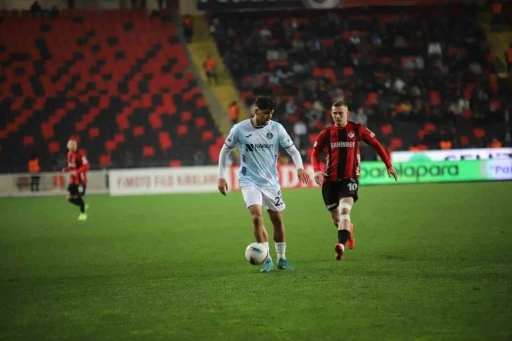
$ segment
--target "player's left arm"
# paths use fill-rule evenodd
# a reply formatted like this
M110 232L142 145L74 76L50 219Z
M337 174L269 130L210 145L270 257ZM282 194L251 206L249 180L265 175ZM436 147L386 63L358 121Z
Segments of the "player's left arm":
M297 149L293 142L291 138L282 125L279 125L279 141L280 145L284 148L291 157L297 170L298 177L301 182L305 184L309 184L309 174L305 171L300 153Z
M90 165L84 153L81 153L80 157L81 165L76 171L77 174L85 173L86 172L90 169Z
M360 135L363 141L370 145L378 154L382 161L385 163L389 177L393 176L397 182L397 173L393 166L389 157L387 153L376 137L374 133L364 126L360 126Z

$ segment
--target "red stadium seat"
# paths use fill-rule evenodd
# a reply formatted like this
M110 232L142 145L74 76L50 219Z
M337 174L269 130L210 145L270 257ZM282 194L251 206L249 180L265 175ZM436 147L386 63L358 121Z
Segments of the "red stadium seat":
M187 134L188 132L188 127L186 125L182 124L180 124L177 129L178 136L182 136Z
M111 164L111 159L110 155L101 155L99 159L100 165L103 166L107 166Z
M396 137L391 139L391 146L393 149L393 150L397 149L402 148L403 144L402 140L399 138Z
M141 126L137 126L133 128L133 136L135 137L139 137L144 135L144 128Z
M208 130L209 131L204 131L202 134L202 141L204 142L209 141L213 139L214 135L212 131Z
M151 146L145 146L143 149L143 156L146 157L150 157L155 155L155 152L153 147Z
M54 154L60 151L60 144L57 142L51 142L49 145L49 150L51 154Z
M89 138L92 139L97 138L99 136L100 132L99 128L93 128L89 129Z
M391 124L383 124L381 127L381 132L383 136L387 136L391 134L393 130Z
M164 150L170 149L172 146L172 141L170 136L169 133L165 132L160 132L159 135L159 141L161 149Z
M195 120L195 127L199 129L205 127L207 123L205 118L203 117L197 117Z
M182 122L186 122L190 120L192 117L192 112L188 111L185 111L181 113L181 120Z
M474 136L478 138L482 138L485 137L485 130L481 128L474 128L473 130Z
M124 142L125 142L125 138L124 134L120 133L118 133L114 136L114 140L116 143L117 144Z
M111 140L109 140L105 142L105 149L107 152L111 152L115 150L116 148L116 142Z
M34 143L34 137L32 136L25 136L23 140L24 147L25 146L33 145Z
M432 104L432 105L436 105L436 106L441 104L441 99L440 95L438 91L430 91L430 100Z

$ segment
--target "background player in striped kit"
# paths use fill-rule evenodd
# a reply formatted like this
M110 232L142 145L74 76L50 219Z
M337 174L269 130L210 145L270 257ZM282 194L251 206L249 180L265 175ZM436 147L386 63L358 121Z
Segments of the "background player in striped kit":
M70 176L69 180L67 200L74 205L79 206L80 210L80 214L78 218L79 221L83 221L87 220L87 216L85 212L86 208L86 205L82 197L85 196L87 180L87 171L90 167L84 151L78 150L78 145L76 140L70 139L67 145L68 150L66 167L62 170L65 172L69 172Z
M326 208L330 211L333 222L338 229L338 241L335 245L336 260L342 260L345 249L345 243L352 250L355 246L355 240L353 234L353 225L350 220L350 212L354 204L358 199L358 193L360 170L360 145L361 141L368 143L378 154L387 167L388 176L393 176L397 181L397 172L393 167L390 159L383 147L376 138L374 133L364 126L348 121L349 112L346 102L338 101L333 104L331 109L334 125L324 128L318 136L313 148L312 161L315 173L314 178L317 184L322 185L322 195ZM320 154L326 150L325 163L325 171L320 170Z

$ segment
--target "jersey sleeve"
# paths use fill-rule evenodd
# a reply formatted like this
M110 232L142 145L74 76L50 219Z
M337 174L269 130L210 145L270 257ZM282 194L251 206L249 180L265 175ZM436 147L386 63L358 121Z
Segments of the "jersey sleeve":
M229 134L226 139L224 143L227 147L231 148L235 148L238 145L239 141L238 134L239 136L239 128L238 124L235 124L231 129Z
M391 161L388 155L380 143L377 139L375 134L370 130L366 127L362 126L359 126L360 135L363 141L370 145L378 154L381 159L385 164L388 169L392 166Z
M90 166L86 156L84 152L80 152L78 156L79 157L81 166L77 170L78 173L82 173L85 172L90 169Z
M279 124L278 129L278 136L279 144L285 149L287 149L293 146L294 145L293 141L286 130L285 129L281 124Z
M320 162L321 164L320 156L326 146L325 135L326 137L327 130L323 129L317 137L317 138L313 146L313 150L311 160L313 167L315 172L320 171Z

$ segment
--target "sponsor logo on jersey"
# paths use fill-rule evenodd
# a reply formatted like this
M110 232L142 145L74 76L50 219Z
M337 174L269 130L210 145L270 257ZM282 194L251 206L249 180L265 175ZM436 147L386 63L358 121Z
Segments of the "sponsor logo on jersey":
M264 149L272 149L274 146L274 144L246 144L246 151L252 152L252 151Z
M351 148L355 147L355 142L331 142L331 149L340 148Z

